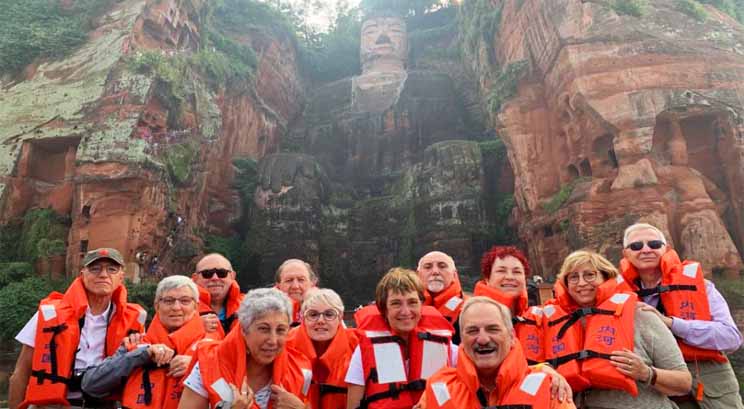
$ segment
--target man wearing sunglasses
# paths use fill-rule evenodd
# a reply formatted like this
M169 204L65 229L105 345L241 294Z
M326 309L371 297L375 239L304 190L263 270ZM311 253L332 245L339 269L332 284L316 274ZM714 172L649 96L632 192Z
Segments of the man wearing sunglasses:
M236 274L229 260L219 253L211 253L203 257L197 264L192 279L197 285L199 289L199 313L203 321L206 332L213 338L222 339L238 322L236 314L243 297L236 279Z
M147 313L140 305L127 303L127 293L123 283L123 273L124 259L118 251L112 248L100 248L86 253L79 276L73 281L64 294L54 292L40 302L38 311L15 338L23 345L10 381L8 407L71 407L116 408L114 400L99 400L86 395L81 390L81 381L84 373L116 352L123 338L131 332L143 332Z
M670 329L677 339L693 378L692 390L689 395L674 399L681 409L694 408L733 408L744 409L739 392L739 386L731 365L723 352L732 353L742 345L742 336L733 320L728 305L711 281L704 279L700 263L692 261L681 261L676 252L668 246L664 234L656 227L643 223L636 223L625 230L623 243L624 247L621 272L629 289L636 292L645 304L642 308L656 313Z

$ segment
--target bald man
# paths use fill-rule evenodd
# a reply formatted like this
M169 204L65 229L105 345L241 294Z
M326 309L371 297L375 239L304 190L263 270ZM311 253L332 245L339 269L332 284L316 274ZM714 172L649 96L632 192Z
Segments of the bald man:
M459 327L457 323L464 301L464 297L454 261L448 254L438 251L432 251L423 256L418 263L417 272L425 288L425 298L424 305L434 306L457 330L452 342L459 343Z
M236 274L229 260L221 254L212 253L205 256L197 263L195 271L192 275L192 279L199 288L199 312L207 332L211 337L221 339L238 323L237 316L237 311L243 296L236 281Z
M309 263L299 259L288 259L281 264L278 268L275 275L275 286L280 290L289 296L293 304L293 314L291 326L298 326L300 323L300 310L301 304L307 291L317 285L318 278Z

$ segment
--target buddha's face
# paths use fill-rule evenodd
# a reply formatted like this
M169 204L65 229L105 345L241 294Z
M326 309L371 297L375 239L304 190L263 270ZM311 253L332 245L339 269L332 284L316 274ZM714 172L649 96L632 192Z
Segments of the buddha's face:
M405 67L405 62L407 55L407 36L405 23L403 19L398 17L375 17L364 21L361 32L361 47L360 54L363 73L393 71L402 71Z

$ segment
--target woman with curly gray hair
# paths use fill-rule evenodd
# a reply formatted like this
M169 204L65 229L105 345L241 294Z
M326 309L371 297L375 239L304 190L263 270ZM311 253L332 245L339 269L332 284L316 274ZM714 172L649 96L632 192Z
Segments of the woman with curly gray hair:
M237 313L240 324L231 331L223 341L201 345L196 355L196 364L184 382L185 388L178 409L201 409L220 407L266 409L271 401L271 409L304 409L312 378L311 363L300 353L284 345L289 331L292 305L288 297L279 290L272 289L255 289L247 293Z

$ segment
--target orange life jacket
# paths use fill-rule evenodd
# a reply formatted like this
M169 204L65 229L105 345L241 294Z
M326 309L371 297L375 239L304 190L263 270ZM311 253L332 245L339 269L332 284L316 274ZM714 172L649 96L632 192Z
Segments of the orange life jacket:
M517 338L522 345L524 354L530 364L540 362L544 360L544 351L542 331L542 309L539 307L528 308L528 296L526 288L518 296L508 295L501 291L491 287L484 281L480 279L477 283L474 290L474 296L484 296L492 299L510 308L513 317L512 320Z
M292 329L287 340L287 345L294 348L304 354L312 363L313 378L309 393L309 399L312 408L331 409L346 409L347 397L347 387L345 378L352 355L359 342L355 330L346 328L342 325L339 326L336 334L326 350L321 356L317 356L313 343L307 333L307 329L304 322L300 327Z
M238 325L237 312L244 295L240 293L240 288L236 281L233 281L229 290L225 303L225 324L218 326L214 334L210 334L210 337L219 339L220 340L224 338L226 333ZM218 315L211 307L211 295L208 290L200 286L197 286L199 290L199 315L213 314Z
M432 294L427 290L425 288L425 298L424 305L432 306L438 310L453 326L459 317L465 299L457 274L455 274L454 279L450 286L444 290L436 294Z
M640 277L634 266L626 259L621 260L620 267L628 289L637 293L641 298L654 294L660 294L660 303L665 315L688 320L712 321L703 272L700 263L688 260L682 261L674 250L670 249L661 258L659 266L662 272L661 283L657 287L649 289L641 289L639 283ZM728 360L722 352L692 346L677 338L678 344L685 360L689 362L698 361L714 361L723 363Z
M79 381L73 380L75 357L80 339L81 328L88 306L88 298L82 279L79 277L73 281L64 294L53 292L41 301L38 310L38 318L32 362L32 369L26 390L25 399L19 407L23 409L32 404L39 406L52 405L70 406L66 398L69 386L74 386L79 389ZM147 313L141 306L127 302L127 292L125 286L121 285L114 290L111 300L113 313L110 317L102 359L115 353L123 338L129 334L143 332Z
M171 409L177 408L183 389L181 378L166 377L169 367L159 367L150 364L136 369L129 376L122 394L122 408L148 408ZM149 327L142 343L149 344L163 344L174 350L176 355L193 356L198 342L202 340L207 334L199 316L195 314L193 318L176 331L168 333L156 315Z
M302 303L293 299L291 299L293 307L292 318L291 327L295 327L300 325L301 319L301 307Z
M194 363L199 362L199 368L204 386L208 393L208 399L212 409L232 398L231 384L239 389L246 375L246 364L247 356L245 340L239 325L230 331L223 341L206 342L199 345ZM285 345L284 349L275 359L272 365L272 383L279 385L306 403L312 380L311 362L300 352ZM259 409L258 405L254 402L252 409ZM273 407L270 402L269 408Z
M601 389L613 389L624 390L633 396L637 396L637 386L634 380L620 373L610 362L611 352L625 348L632 351L634 347L634 320L637 297L634 293L616 293L617 282L614 278L601 284L597 289L597 307L580 308L572 298L561 280L556 283L554 289L556 298L547 302L543 308L546 360L566 378L575 393L590 387ZM586 320L585 326L581 322L582 318Z
M356 315L360 337L359 347L361 354L365 380L365 394L360 404L360 408L410 409L418 401L424 390L426 379L442 367L449 366L451 337L454 331L450 323L432 306L422 306L421 319L406 341L393 333L375 305L362 308ZM407 372L402 344L407 346L409 362Z
M495 389L486 397L480 386L476 368L461 346L458 355L458 362L456 368L444 368L429 378L425 392L426 408L431 409L480 409L485 407L492 408L549 409L553 407L550 388L551 382L550 376L538 370L532 370L527 365L526 359L519 343L514 343L511 349L499 367L495 383Z

